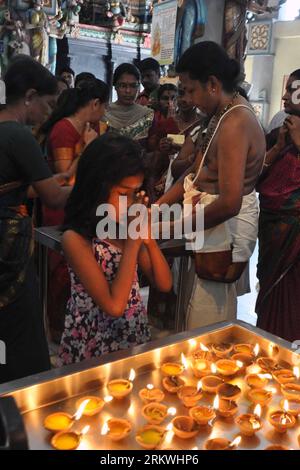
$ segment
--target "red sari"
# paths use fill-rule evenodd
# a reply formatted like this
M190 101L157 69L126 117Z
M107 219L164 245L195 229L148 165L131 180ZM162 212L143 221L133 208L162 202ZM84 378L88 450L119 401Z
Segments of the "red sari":
M55 252L51 251L48 257L49 268L48 269L48 303L47 307L49 323L52 339L58 341L60 334L63 331L65 307L70 294L70 281L67 266L63 256ZM55 162L64 160L69 161L71 165L74 160L79 157L83 149L83 142L81 136L68 119L63 119L55 124L48 138L47 147L48 161L51 169L55 174ZM59 226L63 224L64 218L64 209L53 209L43 206L43 226Z
M300 338L300 160L296 150L291 144L282 154L259 183L258 188L260 195L259 246L258 270L257 274L260 284L260 291L257 299L256 310L258 317L257 326L291 342Z

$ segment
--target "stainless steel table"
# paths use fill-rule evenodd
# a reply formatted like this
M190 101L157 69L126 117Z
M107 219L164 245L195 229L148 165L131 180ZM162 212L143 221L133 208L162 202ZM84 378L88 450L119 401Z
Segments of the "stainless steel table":
M42 300L43 310L43 315L46 332L48 332L47 301L48 293L48 250L50 249L58 253L63 254L61 245L62 232L57 225L52 227L41 227L35 229L35 240L38 245L38 271L40 283L40 296ZM183 251L179 255L174 254L173 257L180 257L179 279L178 292L175 311L175 332L179 332L184 330L184 291L183 287L184 283L184 276L187 270L189 253L186 251L184 255ZM182 240L169 240L160 242L160 248L166 253L171 249L183 247L186 241Z

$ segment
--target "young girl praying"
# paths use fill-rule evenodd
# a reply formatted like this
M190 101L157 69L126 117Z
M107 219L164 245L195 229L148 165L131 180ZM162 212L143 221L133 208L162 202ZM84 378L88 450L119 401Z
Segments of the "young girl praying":
M108 238L97 238L96 233L97 222L102 219L96 216L97 208L102 204L109 204L114 210L116 226L120 222L121 210L119 203L120 195L126 198L128 208L134 203L147 203L147 199L141 191L144 179L145 169L141 148L129 138L108 134L94 140L85 150L79 162L76 181L65 210L65 224L62 244L69 268L71 283L71 295L67 307L65 326L60 345L58 362L59 366L76 362L142 344L150 340L150 334L146 311L140 296L137 269L138 265L154 286L161 291L166 292L172 288L172 280L169 267L155 240L149 236L145 239L140 237L121 239L115 236Z

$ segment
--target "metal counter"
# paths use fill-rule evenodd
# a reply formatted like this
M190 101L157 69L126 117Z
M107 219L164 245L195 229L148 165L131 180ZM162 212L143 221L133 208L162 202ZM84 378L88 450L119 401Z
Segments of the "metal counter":
M89 423L90 430L83 439L79 449L141 449L135 440L136 431L146 423L141 414L142 402L138 395L139 390L150 383L162 390L162 375L160 369L161 364L168 361L179 362L182 352L188 357L201 343L208 345L213 342L222 342L259 344L261 355L269 355L270 344L278 345L276 360L282 366L300 365L300 356L291 350L291 344L283 340L242 322L222 323L189 332L185 332L126 351L111 354L54 370L6 384L0 385L0 395L9 395L13 396L22 415L27 433L30 449L51 449L50 442L51 433L44 429L43 422L47 415L56 411L64 411L73 415L76 410L76 402L79 397L86 395L105 397L108 393L106 385L110 379L128 378L130 369L133 368L137 374L131 395L120 401L114 400L105 406L99 415L91 417L84 416L74 425L74 429L80 431ZM263 449L268 445L280 443L294 449L299 449L298 438L300 433L299 420L295 428L282 435L278 434L265 419L269 412L277 408L281 399L280 388L276 382L269 382L275 393L271 405L265 408L262 417L264 424L263 428L255 437L249 438L243 437L239 449ZM174 437L168 442L163 442L159 449L202 449L206 440L217 437L225 437L231 440L240 434L234 420L217 417L212 426L203 427L195 438L185 440ZM118 443L112 441L106 436L101 436L100 431L105 421L111 417L129 419L133 426L132 432L125 440ZM240 415L253 409L247 399L246 391L247 387L242 377L236 377L228 381L241 387L243 396L238 401ZM164 405L177 407L177 414L188 415L188 410L181 404L176 396L165 392ZM182 374L187 383L193 385L198 381L190 368ZM204 395L199 404L212 404L214 396ZM165 427L171 421L169 416L161 426Z
M34 229L35 236L35 240L38 245L38 272L40 283L40 297L42 300L44 324L46 331L48 331L47 308L48 286L48 249L52 250L63 255L61 244L62 232L57 225L52 227L42 227ZM175 332L183 331L184 327L184 311L183 307L184 303L183 287L184 279L184 273L186 272L188 262L189 252L181 253L177 255L173 253L172 257L180 257L178 292L175 311ZM168 254L168 250L181 248L185 244L185 240L177 240L161 241L159 245L162 251L166 254Z

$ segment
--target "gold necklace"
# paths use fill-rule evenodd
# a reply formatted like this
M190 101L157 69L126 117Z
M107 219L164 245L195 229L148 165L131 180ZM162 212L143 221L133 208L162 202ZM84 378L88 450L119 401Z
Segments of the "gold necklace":
M219 112L212 117L207 128L206 136L205 137L201 148L202 154L204 154L210 143L211 139L220 120L223 115L233 106L235 99L239 96L239 92L237 90L233 95L231 101Z

